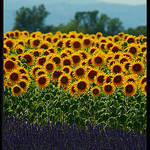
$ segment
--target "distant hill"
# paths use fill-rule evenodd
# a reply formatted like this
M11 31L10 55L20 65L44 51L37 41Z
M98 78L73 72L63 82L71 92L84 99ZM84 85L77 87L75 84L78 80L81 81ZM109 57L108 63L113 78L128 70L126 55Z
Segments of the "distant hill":
M45 25L52 25L56 26L62 23L66 24L72 19L74 19L75 13L81 11L91 11L98 10L99 12L98 18L103 13L108 15L111 18L119 18L123 23L124 28L127 29L130 27L135 28L138 26L142 25L146 25L146 14L147 16L146 9L146 5L134 5L114 4L102 2L98 2L94 1L93 3L87 2L89 3L77 3L72 3L71 1L59 2L59 3L52 0L51 3L47 1L47 3L44 3L46 10L50 12L45 21ZM16 10L20 10L18 9L23 6L26 7L30 7L30 8L36 4L32 5L32 1L29 3L31 4L25 5L26 0L21 6L21 0L19 4L18 3L14 3L15 0L13 0L13 3L9 3L9 5L6 3L4 7L4 33L12 30L13 24L14 26L14 21L16 14ZM36 5L42 4L42 0L40 4L38 0L38 2Z

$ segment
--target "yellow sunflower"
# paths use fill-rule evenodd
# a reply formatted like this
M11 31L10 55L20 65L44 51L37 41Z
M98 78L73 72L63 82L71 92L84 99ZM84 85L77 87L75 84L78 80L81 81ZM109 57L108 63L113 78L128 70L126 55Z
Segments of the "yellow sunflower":
M84 48L87 48L91 46L93 42L93 39L89 37L83 37L82 40L82 44Z
M49 77L46 76L48 75L43 75L39 76L36 80L37 85L39 88L43 88L47 87L50 81Z
M6 45L4 43L3 50L4 55L5 54L9 54L10 52L10 48Z
M58 70L54 70L52 73L52 81L55 82L57 81L59 77L63 74L63 72Z
M103 55L100 55L98 52L98 54L93 56L92 58L92 62L93 66L98 67L100 67L104 65L105 63L105 59Z
M83 49L82 48L82 44L81 40L77 39L71 39L70 44L72 49L76 51L79 50Z
M64 73L61 75L60 76L58 80L58 88L60 88L62 86L66 87L70 84L71 80L71 77L67 75L69 74Z
M100 88L97 86L93 86L95 87L91 88L91 91L90 91L92 95L92 96L96 97L99 96L100 92Z
M32 67L31 71L31 75L34 79L36 76L36 72L38 69L42 69L42 66L40 65L34 65L36 66Z
M12 50L15 42L13 41L15 40L8 38L10 39L6 39L4 42L4 46L5 44L8 48L9 47L10 50Z
M17 54L21 54L24 53L25 49L23 45L20 45L16 46L16 52Z
M145 83L141 85L141 92L146 95L147 95L147 83Z
M22 94L22 90L20 86L18 85L14 85L12 88L12 92L14 96L18 96Z
M143 72L144 68L144 67L143 63L139 61L136 61L131 64L131 68L130 68L133 73L137 74L141 74Z
M82 66L78 66L80 67L75 68L74 73L75 78L79 79L84 77L86 73L86 68Z
M44 64L47 60L47 57L45 56L40 56L42 57L38 57L36 61L36 64L39 65L44 66Z
M37 49L40 44L41 44L42 40L39 38L32 38L30 41L31 47Z
M18 83L20 80L20 72L19 74L18 70L12 70L8 75L8 81L13 84Z
M111 69L111 72L115 74L123 72L125 72L125 70L123 66L118 62L117 62L113 63L113 64L110 69Z
M124 84L124 94L127 96L133 96L136 92L137 89L135 83L133 82L128 82Z
M28 82L24 79L22 79L18 82L19 86L24 90L22 91L27 91L27 90L29 87L29 82Z
M82 94L88 91L89 89L89 83L84 79L80 79L76 82L75 87L75 91L77 91L77 93Z
M54 69L55 71L56 65L56 64L51 61L47 61L44 63L44 67L45 69L48 73L53 72Z
M110 95L114 93L114 85L111 83L107 83L103 84L102 88L103 86L103 90L106 95Z
M78 66L80 62L82 59L82 55L78 53L73 53L75 54L71 54L71 56L70 56L72 60L73 64L73 66Z
M47 73L45 69L43 67L42 69L38 69L35 74L36 77L38 77L42 75L46 75Z
M37 49L46 49L46 50L52 45L47 41L43 40L37 47L39 48Z
M122 85L124 81L124 77L123 73L119 73L115 75L114 74L112 81L115 87L121 86Z
M105 80L106 76L106 73L102 72L99 72L94 78L94 83L98 85L98 86L102 86L105 82L106 78Z
M31 66L34 62L34 57L31 53L27 52L23 54L22 53L22 58L23 58L27 61L25 63L29 66Z
M13 71L12 70L17 68L17 66L16 62L15 62L9 58L9 59L4 60L4 70L5 68L7 72Z

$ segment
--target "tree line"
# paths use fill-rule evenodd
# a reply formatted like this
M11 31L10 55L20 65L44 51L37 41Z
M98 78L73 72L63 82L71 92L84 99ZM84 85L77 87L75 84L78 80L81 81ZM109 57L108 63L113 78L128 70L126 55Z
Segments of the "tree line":
M45 8L43 4L42 4L37 7L33 5L32 9L23 7L16 11L16 14L15 23L13 27L13 30L17 30L16 29L21 31L26 30L30 32L41 31L42 33L46 33L50 32L55 33L60 30L63 33L67 33L70 31L74 31L81 32L85 34L95 34L98 32L102 32L104 36L113 35L117 34L120 32L122 32L130 34L137 36L142 34L146 36L147 34L146 26L139 26L136 28L129 28L126 30L124 29L123 24L119 19L120 18L111 18L105 14L101 14L99 17L98 14L99 12L97 10L84 12L76 12L74 18L69 21L66 25L62 24L57 25L59 26L49 25L45 25L44 22L45 18L50 14Z

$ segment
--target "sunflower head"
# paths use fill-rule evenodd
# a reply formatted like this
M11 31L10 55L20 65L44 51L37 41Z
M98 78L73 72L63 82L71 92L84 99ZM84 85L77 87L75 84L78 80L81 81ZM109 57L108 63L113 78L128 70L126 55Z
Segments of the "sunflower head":
M69 76L67 76L69 75L64 73L59 77L58 82L58 87L65 86L63 87L67 87L70 83L71 81L71 77Z
M8 75L8 79L10 83L14 84L19 82L20 80L20 72L19 74L18 70L12 70Z
M30 66L34 63L34 57L31 53L27 52L23 54L22 57L22 58L26 60L25 64L26 63L29 67Z
M18 96L22 94L22 90L20 86L18 85L14 85L12 88L12 92L14 96Z
M48 75L43 75L39 76L36 80L37 85L39 88L43 88L47 87L50 81L49 77L46 76Z
M92 96L96 97L99 96L100 92L100 88L98 86L94 86L96 87L91 88L91 92Z
M129 82L125 84L124 87L124 94L127 96L133 96L136 92L137 89L135 83L133 82Z
M89 87L89 86L88 82L84 79L81 79L77 81L75 85L75 91L77 91L77 93L82 94L88 91Z
M124 77L123 73L119 73L113 76L113 81L112 81L115 87L116 86L117 87L122 85L124 81Z
M143 71L144 67L143 63L139 61L136 61L132 63L131 66L131 71L136 74L141 74Z
M103 86L103 90L106 95L110 95L113 94L114 90L114 85L111 83L105 83Z
M75 50L81 50L82 48L82 42L78 39L73 39L70 41L71 47L72 49L73 47L73 50L77 51Z

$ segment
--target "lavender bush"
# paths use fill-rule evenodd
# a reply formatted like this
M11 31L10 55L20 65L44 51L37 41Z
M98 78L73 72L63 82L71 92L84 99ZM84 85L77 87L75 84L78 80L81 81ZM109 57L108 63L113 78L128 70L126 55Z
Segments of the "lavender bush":
M60 150L146 150L147 146L147 136L146 131L143 131L142 134L139 130L131 131L125 131L125 132L120 128L115 129L105 128L105 130L103 130L101 125L93 127L94 126L90 125L89 124L88 129L85 129L85 126L78 128L75 124L71 126L69 126L67 122L63 124L62 128L57 122L56 125L54 125L49 123L42 125L34 125L29 122L25 122L25 120L23 119L18 119L11 116L10 118L5 118L4 121L3 131L4 145L4 150Z

